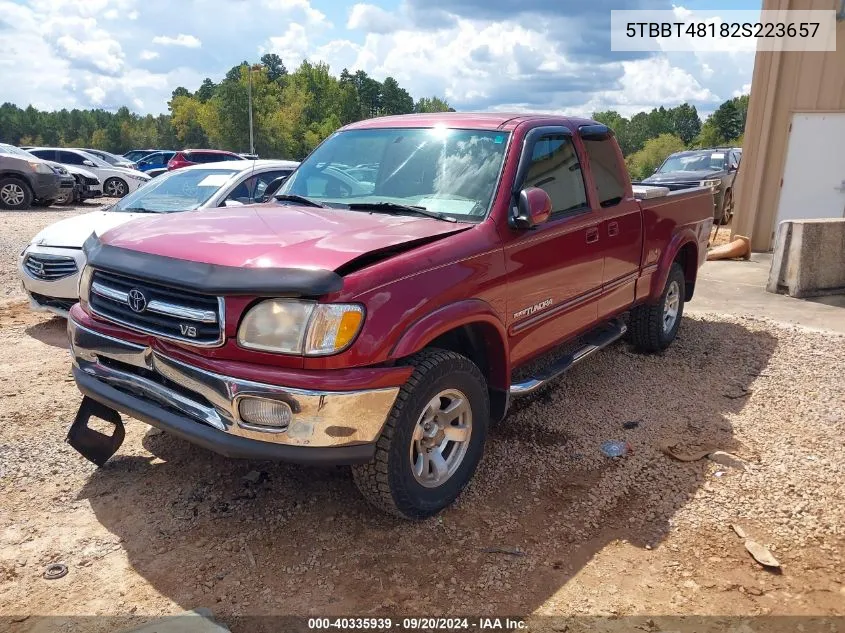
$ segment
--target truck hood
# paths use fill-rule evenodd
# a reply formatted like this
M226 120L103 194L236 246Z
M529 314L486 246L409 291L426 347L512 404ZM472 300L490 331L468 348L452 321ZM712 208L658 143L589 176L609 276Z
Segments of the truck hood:
M100 235L113 228L134 219L149 214L100 211L96 211L65 219L48 226L37 234L30 243L46 246L72 248L81 248L88 237L93 233Z
M646 184L653 184L687 182L698 181L710 179L717 179L721 178L725 175L725 171L718 171L701 170L697 171L684 171L668 172L655 174L641 181Z
M142 218L128 226L117 227L101 237L104 244L167 257L223 266L255 268L296 268L335 270L364 254L427 242L471 228L472 224L447 222L434 219L356 211L267 204L227 208L217 208Z

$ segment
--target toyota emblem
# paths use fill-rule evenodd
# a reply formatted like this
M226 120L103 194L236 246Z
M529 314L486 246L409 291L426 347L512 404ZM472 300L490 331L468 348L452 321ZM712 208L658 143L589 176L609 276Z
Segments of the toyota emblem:
M139 290L133 287L128 293L127 302L131 310L137 313L142 313L145 309L147 304L147 300L144 294Z

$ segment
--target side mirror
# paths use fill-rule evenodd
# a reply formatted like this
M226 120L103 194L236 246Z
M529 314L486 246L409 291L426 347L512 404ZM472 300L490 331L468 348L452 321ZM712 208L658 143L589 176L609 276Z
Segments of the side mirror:
M91 161L89 160L84 160L83 163L83 165L93 167L96 165Z
M517 205L515 209L516 213L512 218L512 225L516 228L528 229L543 223L548 220L552 210L552 203L548 194L542 189L535 187L529 187L520 191L518 195Z

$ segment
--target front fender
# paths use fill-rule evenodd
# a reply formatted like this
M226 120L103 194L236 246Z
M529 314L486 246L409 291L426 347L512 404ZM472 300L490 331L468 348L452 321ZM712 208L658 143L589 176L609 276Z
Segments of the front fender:
M483 325L485 347L490 365L490 382L491 386L507 390L510 381L509 358L506 329L499 316L489 303L479 299L468 299L446 305L420 318L408 328L390 352L390 359L395 360L409 356L421 350L438 337L454 329L468 325Z

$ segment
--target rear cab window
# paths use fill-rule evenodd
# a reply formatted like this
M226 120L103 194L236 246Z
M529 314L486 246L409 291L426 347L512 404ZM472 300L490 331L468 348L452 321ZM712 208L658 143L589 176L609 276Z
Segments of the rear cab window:
M622 164L612 135L603 140L583 140L587 158L596 189L599 205L604 208L617 205L625 198L626 186L626 173Z

